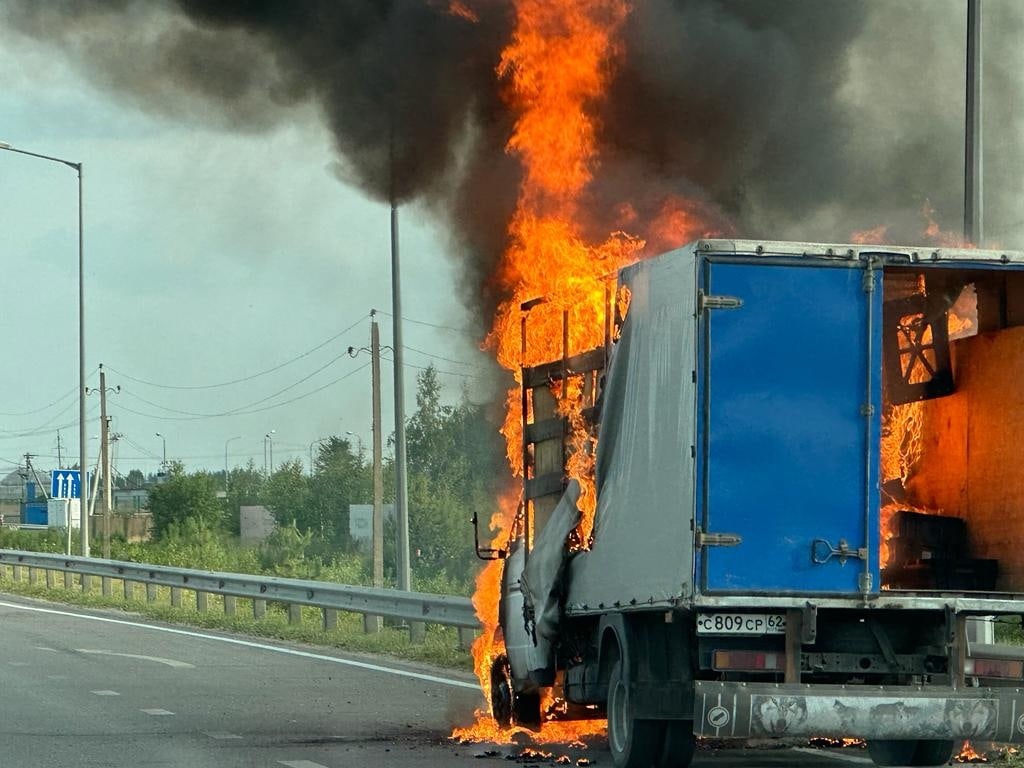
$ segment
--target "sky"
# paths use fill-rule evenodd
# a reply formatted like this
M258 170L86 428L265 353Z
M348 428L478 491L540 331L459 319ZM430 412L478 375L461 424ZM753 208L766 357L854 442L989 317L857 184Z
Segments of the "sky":
M16 38L0 43L0 141L24 149L84 163L86 335L86 362L90 387L98 387L97 365L107 368L107 387L122 387L107 397L114 431L124 436L114 447L118 472L158 470L166 437L167 458L194 467L223 468L226 440L230 467L252 459L262 468L267 434L273 429L273 462L299 457L308 466L310 442L329 435L353 436L369 448L371 432L369 356L348 357L346 348L369 346L369 310L391 311L389 209L336 180L329 137L314 115L297 111L294 120L262 134L242 134L150 116L93 85L47 48ZM77 456L77 193L75 171L66 166L0 151L0 259L4 285L0 327L5 363L0 369L0 472L5 474L30 451L39 469L56 468L58 430L65 455ZM446 399L457 399L465 383L474 398L490 397L489 367L452 288L454 267L444 253L444 239L424 212L411 206L400 213L406 357L406 402L413 408L417 373L432 362L439 371ZM385 436L393 430L392 364L383 363ZM99 398L89 395L90 465L98 451ZM274 372L230 386L179 390L247 378L293 359L337 335L333 341ZM391 315L380 316L382 345L391 345ZM192 416L241 409L261 412L206 418Z
M370 309L390 312L389 210L339 179L337 152L321 115L309 102L290 104L252 128L203 112L211 102L174 96L166 84L145 89L161 57L125 66L148 49L147 27L79 25L73 13L56 25L47 10L105 7L103 3L42 4L0 0L0 11L19 6L38 22L32 38L0 24L0 142L85 163L86 359L92 388L100 362L108 371L109 409L117 434L116 469L156 472L164 451L191 468L223 468L226 443L229 465L264 462L265 436L273 430L273 460L308 459L311 443L333 434L370 442L370 375L365 354L351 360L345 350L368 344ZM759 4L664 0L636 1L635 23L626 27L628 57L607 112L596 185L656 200L663 189L706 197L731 215L737 234L753 238L844 241L855 231L888 224L898 242L919 245L929 209L943 229L955 233L962 222L964 0L878 0L857 4L778 3L771 19L756 20ZM5 364L0 367L0 474L35 453L40 470L57 467L58 430L65 455L77 456L77 234L75 173L65 166L0 151L0 267L4 278L0 322ZM414 406L416 374L435 363L448 402L468 387L472 400L500 405L502 384L476 333L482 319L463 307L471 284L452 251L456 240L424 207L411 203L400 211L408 409ZM1024 242L1024 47L1024 2L986 0L986 246L1019 248ZM513 156L485 142L497 154L467 165L469 177L493 188ZM488 232L473 243L494 243L494 205L469 195L467 220ZM393 431L391 362L384 361L384 433ZM89 456L98 454L99 397L89 396ZM457 46L432 55L441 76L460 71ZM471 26L453 38L469 50L486 36ZM382 344L391 344L390 315L380 316ZM362 51L341 70L359 79ZM479 123L477 129L506 130L503 120ZM828 11L846 11L849 34ZM356 95L375 94L372 82Z

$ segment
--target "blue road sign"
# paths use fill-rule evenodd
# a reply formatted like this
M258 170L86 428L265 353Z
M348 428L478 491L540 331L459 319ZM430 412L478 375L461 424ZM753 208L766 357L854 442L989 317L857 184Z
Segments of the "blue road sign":
M71 499L80 498L80 470L59 469L51 472L51 497L55 499Z

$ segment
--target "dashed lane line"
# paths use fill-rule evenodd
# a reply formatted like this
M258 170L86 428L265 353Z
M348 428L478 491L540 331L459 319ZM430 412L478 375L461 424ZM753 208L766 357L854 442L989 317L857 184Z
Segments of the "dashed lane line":
M328 768L322 764L307 760L297 760L295 761L278 761L280 765L286 766L289 768Z
M111 690L94 690L90 692L94 694L94 695L107 697L116 696L121 696L118 692Z
M163 626L147 624L120 619L0 601L0 607L112 624L219 642L302 658L326 662L448 686L480 691L479 685L475 683L366 662L314 653L300 650L244 640L239 638L206 634L199 632Z
M170 711L165 709L155 708L144 709L139 710L142 712L149 715L154 716L170 716L175 714Z
M244 738L240 735L228 732L202 732L210 738L218 740L239 740Z
M182 661L161 657L138 654L119 652L102 649L89 649L79 648L75 652L86 654L113 656L153 662L175 668L186 669L194 669L195 665Z

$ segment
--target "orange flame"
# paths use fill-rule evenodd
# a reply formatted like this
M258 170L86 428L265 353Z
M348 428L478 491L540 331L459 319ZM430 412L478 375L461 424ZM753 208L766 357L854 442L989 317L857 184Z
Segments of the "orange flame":
M988 763L988 758L977 752L973 747L969 741L965 741L961 750L954 758L955 761L961 763Z

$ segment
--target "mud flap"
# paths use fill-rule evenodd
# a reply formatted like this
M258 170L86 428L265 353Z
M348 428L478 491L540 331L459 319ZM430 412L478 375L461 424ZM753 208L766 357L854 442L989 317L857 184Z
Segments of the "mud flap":
M827 736L872 739L967 739L985 741L1024 742L1024 692L1018 689L977 688L956 690L940 687L779 685L763 683L729 683L698 681L695 685L694 732L700 736L722 738Z

